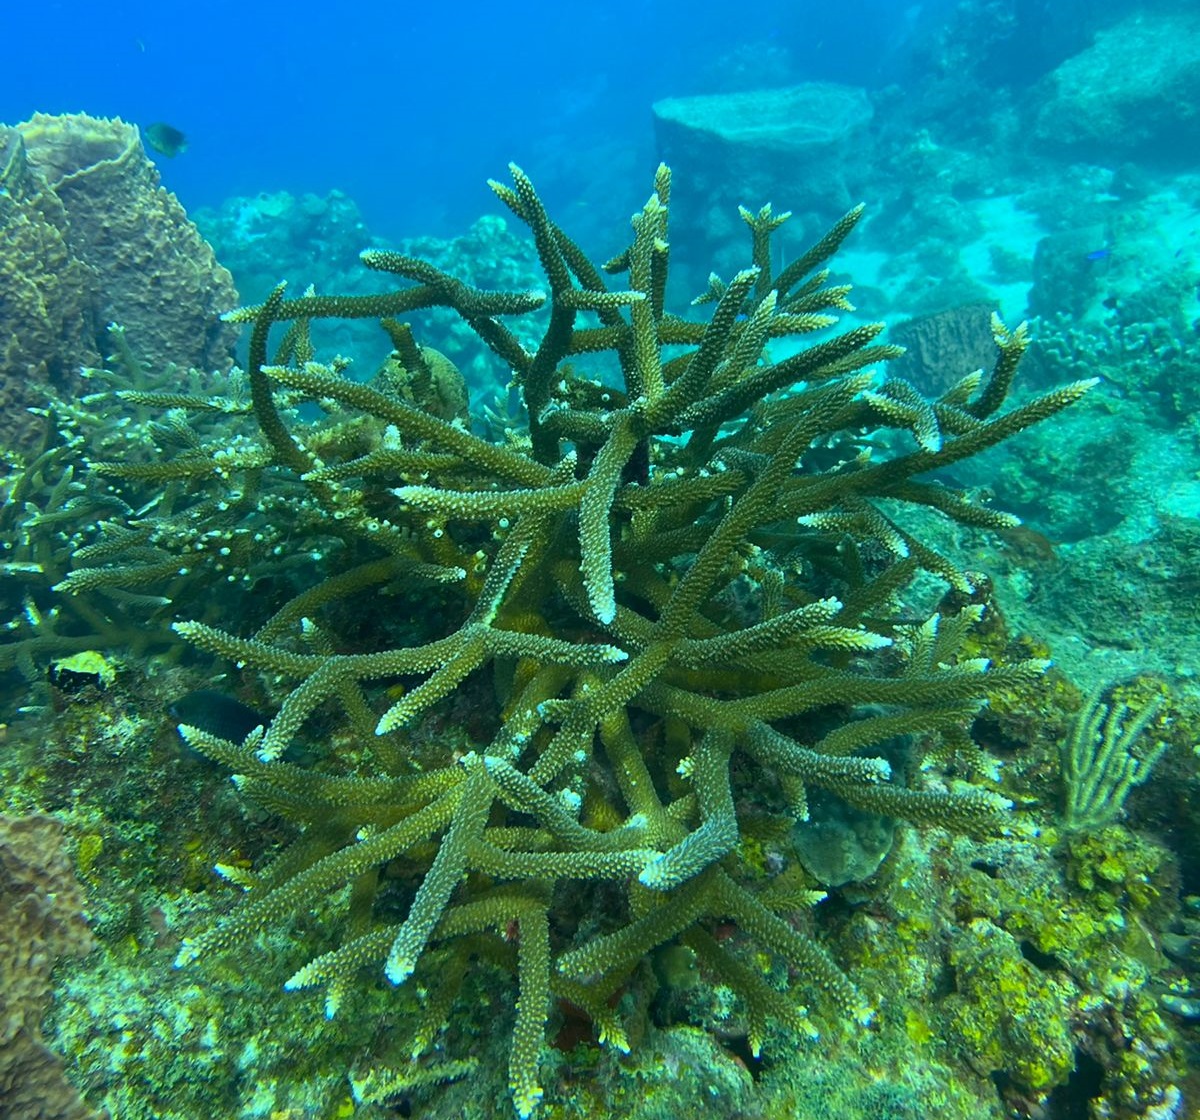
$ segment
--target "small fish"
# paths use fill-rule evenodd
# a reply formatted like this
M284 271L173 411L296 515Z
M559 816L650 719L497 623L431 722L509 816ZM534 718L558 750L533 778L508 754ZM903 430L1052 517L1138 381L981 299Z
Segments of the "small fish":
M1087 261L1098 261L1103 260L1109 257L1112 251L1109 248L1105 247L1090 251L1086 255Z
M188 146L185 134L172 126L164 122L154 122L142 129L143 135L149 147L155 151L167 157L172 158L186 151Z
M209 689L200 689L183 696L171 704L168 710L170 716L177 723L196 727L209 734L240 745L256 727L266 726L270 719L225 693Z

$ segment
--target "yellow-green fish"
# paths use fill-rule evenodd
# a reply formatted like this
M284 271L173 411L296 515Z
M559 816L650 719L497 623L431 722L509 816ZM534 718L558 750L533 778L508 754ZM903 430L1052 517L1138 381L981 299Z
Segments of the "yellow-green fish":
M171 158L187 150L187 138L183 132L164 122L154 122L144 128L142 134L148 146L158 153Z

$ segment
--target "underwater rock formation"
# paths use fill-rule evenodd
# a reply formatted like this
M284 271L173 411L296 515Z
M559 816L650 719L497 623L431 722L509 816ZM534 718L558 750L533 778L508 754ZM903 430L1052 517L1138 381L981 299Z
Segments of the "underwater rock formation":
M1200 141L1200 16L1190 12L1139 12L1096 34L1094 44L1060 64L1036 90L1039 105L1034 131L1035 138L1050 149L1065 149L1110 160L1115 156L1140 155L1175 162L1186 159Z
M174 195L160 186L158 173L146 155L136 128L118 119L40 114L0 134L4 162L0 175L0 221L7 234L0 269L8 291L17 293L0 307L0 329L7 338L0 372L6 395L0 441L30 443L25 408L46 403L39 383L67 390L76 385L78 367L98 365L106 324L117 320L127 328L142 358L160 367L168 363L207 370L228 367L234 335L218 316L238 301L229 273L221 267Z
M746 199L786 200L796 213L802 236L815 236L857 200L852 195L869 162L867 129L875 112L869 98L861 88L814 81L785 88L663 99L653 105L659 155L681 172L672 225L684 248L702 256L707 267L714 246L726 244L736 230L736 206Z

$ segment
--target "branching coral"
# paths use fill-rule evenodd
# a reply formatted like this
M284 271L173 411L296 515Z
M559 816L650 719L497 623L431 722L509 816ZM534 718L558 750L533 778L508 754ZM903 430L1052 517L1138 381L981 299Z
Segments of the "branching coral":
M53 397L39 410L41 443L27 455L7 455L7 474L0 486L0 603L7 616L0 648L0 670L16 666L30 682L43 674L48 658L90 648L130 654L182 645L169 626L175 612L200 613L227 578L249 582L258 575L250 560L279 543L269 521L274 504L288 501L287 492L264 495L257 488L255 472L271 460L253 441L248 400L242 400L240 375L180 375L172 366L151 376L132 352L122 329L112 324L106 333L113 357L105 367L83 370L86 380L101 389L76 398ZM117 462L124 482L114 487L106 467ZM164 447L177 451L169 463L150 461ZM138 405L148 393L153 407Z
M1004 526L1013 520L925 477L1064 409L1091 385L1082 381L1000 412L1027 337L996 326L998 360L988 380L973 374L930 402L905 381L868 371L897 353L876 341L882 325L856 326L773 361L766 347L833 327L848 297L824 266L860 218L855 209L804 256L773 275L769 237L786 215L746 211L754 262L726 283L712 278L705 322L667 311L669 172L661 167L626 250L599 269L548 216L529 179L514 166L512 186L491 184L498 198L532 230L549 293L480 292L418 260L372 252L365 263L414 283L382 297L272 296L230 317L253 324L248 371L258 501L280 486L298 498L293 556L316 524L332 546L311 556L311 580L248 637L226 622L180 622L178 632L196 647L284 684L282 704L268 726L238 745L191 726L180 729L193 747L231 768L244 795L301 828L297 841L263 870L222 869L249 892L247 902L185 943L178 963L234 948L334 895L347 907L341 940L296 970L287 988L324 987L331 1016L365 966L398 985L417 975L429 994L406 1044L415 1057L429 1049L473 959L513 969L518 985L509 1077L516 1114L530 1117L542 1096L537 1066L553 999L585 1009L608 1045L629 1045L614 1000L651 950L679 938L740 1000L755 1052L772 1017L799 1026L805 1011L712 932L724 920L797 973L800 987L848 1020L866 1021L870 1007L824 946L795 927L793 910L821 895L754 889L740 854L751 816L805 817L805 787L818 786L867 811L967 830L1003 826L1008 803L985 788L918 785L872 752L905 730L934 748L944 733L962 750L965 726L990 693L1031 679L1042 662L994 666L958 653L979 609L902 623L898 596L920 569L969 592L971 579L907 532L896 509L920 504L974 525ZM310 359L306 323L325 316L392 316L432 305L453 309L513 373L529 413L528 435L494 444L376 384L364 385ZM213 448L197 447L143 468L104 467L125 482L221 476ZM436 732L449 705L460 699L490 711L491 731L452 756L462 737ZM331 735L321 767L302 769L284 755L318 714ZM413 868L417 884L401 921L381 905L387 866ZM527 349L501 320L547 301L550 315L538 346ZM388 608L398 587L430 589L439 608L422 620L396 619ZM865 437L886 429L899 450L873 462ZM342 636L346 617L369 597L373 608L352 639ZM291 322L274 362L268 360L268 331L282 319ZM320 405L324 419L304 422L289 407L304 399ZM202 403L163 397L163 405L194 413Z

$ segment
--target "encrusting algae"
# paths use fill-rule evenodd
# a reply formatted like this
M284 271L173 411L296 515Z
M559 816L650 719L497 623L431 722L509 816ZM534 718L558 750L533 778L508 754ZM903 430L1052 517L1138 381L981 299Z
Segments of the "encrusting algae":
M108 516L56 590L122 615L145 610L162 637L233 663L281 700L274 718L239 743L184 723L187 744L230 769L244 798L297 827L296 840L263 868L219 867L247 899L183 944L179 966L229 951L248 962L256 938L336 895L345 911L335 944L299 946L287 990L322 988L325 1015L336 1016L357 983L420 984L426 996L401 1048L419 1064L355 1075L359 1100L382 1100L402 1086L457 1075L463 1054L425 1062L470 970L485 963L517 978L508 1081L516 1115L532 1117L543 1095L540 1066L552 1004L582 1008L606 1046L630 1047L618 997L656 948L679 945L735 996L755 1055L772 1019L809 1034L808 1001L818 1022L867 1023L872 1003L798 917L822 892L763 879L746 859L757 838L807 819L806 789L815 786L866 812L973 833L1004 829L1010 804L985 784L943 781L919 761L976 752L966 729L990 696L1038 677L1046 662L991 663L962 651L984 608L975 604L914 622L900 600L917 573L928 572L969 602L973 579L904 528L903 507L925 506L969 525L1004 529L1016 520L928 476L1060 412L1094 384L1080 380L1002 412L1028 336L994 322L997 362L928 401L908 382L875 370L899 351L876 341L882 324L859 325L800 348L796 340L834 327L850 293L824 267L862 215L854 209L801 258L773 273L771 236L788 215L742 211L752 236L751 265L695 302L711 310L702 322L667 311L669 171L661 166L626 250L599 268L548 216L528 177L512 166L512 186L492 182L494 193L533 232L547 292L479 291L415 258L371 250L363 263L409 283L386 295L271 297L227 317L252 326L246 373L215 394L153 386L120 392L128 408L161 412L159 453L92 462L127 513ZM487 440L445 403L449 373L396 317L430 307L452 308L513 374L529 427ZM322 317L381 318L396 347L389 376L364 385L313 359L307 324ZM549 305L538 346L523 346L505 320ZM289 762L289 747L316 740L317 765ZM906 736L914 757L896 766L895 741ZM277 322L288 326L272 359L267 336ZM428 608L413 617L401 604L419 592ZM396 875L414 886L397 914ZM791 345L789 356L772 361L767 345ZM731 923L745 938L718 936Z

